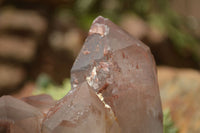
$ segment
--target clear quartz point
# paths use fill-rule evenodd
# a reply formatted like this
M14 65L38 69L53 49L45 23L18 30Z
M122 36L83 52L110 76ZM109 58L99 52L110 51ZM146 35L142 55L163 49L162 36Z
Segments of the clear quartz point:
M77 89L85 81L97 94L101 93L104 98L105 103L110 106L116 117L118 121L122 133L163 133L162 118L162 112L161 103L158 84L157 77L156 67L154 59L148 46L147 46L140 41L136 39L120 28L109 20L100 16L94 20L94 21L89 31L89 35L86 40L81 51L72 67L71 72L71 79L72 89Z

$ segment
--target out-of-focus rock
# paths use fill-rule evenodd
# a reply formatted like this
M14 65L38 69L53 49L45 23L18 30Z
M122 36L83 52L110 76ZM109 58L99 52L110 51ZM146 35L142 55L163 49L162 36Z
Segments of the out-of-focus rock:
M147 34L149 29L147 28L149 28L147 24L140 18L135 15L131 14L127 14L123 15L120 22L120 26L133 36L138 39L140 39L144 38Z
M50 36L49 38L50 44L54 49L63 50L69 51L72 52L72 55L75 56L77 55L81 48L81 44L83 39L81 34L79 30L75 29L71 29L66 32L58 31L53 32Z
M24 62L29 62L33 59L36 52L36 43L33 39L23 38L12 36L0 36L0 56L4 58L9 58L18 60Z
M50 95L44 94L40 94L42 95L31 96L22 98L22 100L31 105L39 109L42 113L46 114L52 106L54 106L56 101L54 100L53 99Z
M44 120L42 130L42 132L47 133L67 133L65 132L74 133L81 133L79 132L86 133L115 133L109 131L112 130L112 124L111 122L111 127L107 127L106 116L106 110L103 103L101 101L92 89L88 86L86 82L80 86L80 87L75 90L73 90L57 103L56 106L51 109L47 116Z
M16 98L20 99L24 97L28 97L33 95L33 91L37 88L36 87L34 82L29 82L31 81L27 82L22 86L24 87L21 88L16 92L12 94L11 95Z
M146 38L147 38L150 43L151 41L151 44L160 44L161 45L164 40L165 42L166 36L164 32L163 32L159 29L154 26L149 26L149 30L148 30Z
M120 26L133 36L138 39L147 39L149 43L150 41L151 43L152 44L158 44L165 40L166 39L166 35L160 30L154 26L152 26L140 18L140 17L133 14L126 14L124 15L123 15L120 22Z
M137 40L114 24L111 21L100 16L94 20L89 32L89 35L85 42L83 47L74 64L71 70L71 83L74 90L82 84L82 82L87 82L90 87L92 87L95 92L101 93L104 98L106 103L110 106L114 113L119 123L120 128L122 129L122 133L162 133L162 110L159 91L156 72L156 68L154 60L149 48L141 42Z
M63 50L69 53L71 57L74 61L74 57L76 57L81 48L84 39L83 34L84 32L79 28L75 17L74 17L70 11L62 8L59 8L56 12L53 17L52 27L52 31L49 36L49 43L53 49L59 50Z
M200 131L200 125L199 127L200 121L200 102L199 104L200 98L200 72L195 70L187 69L181 69L166 67L159 67L158 70L158 76L163 107L164 108L169 108L171 112L171 115L176 126L179 130L179 133L199 133Z
M30 30L28 31L35 33L33 34L41 35L47 28L47 23L46 21L38 12L30 10L20 10L12 8L2 8L0 11L0 30Z
M3 133L26 133L40 133L41 127L41 120L43 117L42 113L40 113L40 111L32 106L20 100L14 98L10 96L4 96L0 97L0 132Z
M6 88L12 88L21 84L24 80L26 76L26 74L24 70L19 66L8 65L4 64L0 64L0 94L1 96L3 92L10 91L8 90L3 89Z
M53 30L60 31L69 31L67 30L72 29L76 27L77 27L77 21L75 16L69 9L63 8L57 8L56 12L53 15L52 26Z

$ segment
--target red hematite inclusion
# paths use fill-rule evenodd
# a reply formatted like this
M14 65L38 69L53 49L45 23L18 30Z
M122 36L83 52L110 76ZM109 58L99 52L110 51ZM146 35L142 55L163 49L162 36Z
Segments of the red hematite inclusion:
M156 66L152 55L149 48L144 44L141 41L137 40L124 31L109 20L100 16L95 19L89 31L89 35L85 42L85 43L71 70L71 78L72 88L75 89L81 85L85 80L92 89L96 92L102 94L105 103L110 106L116 117L118 121L122 133L162 133L162 114L161 103L157 79Z

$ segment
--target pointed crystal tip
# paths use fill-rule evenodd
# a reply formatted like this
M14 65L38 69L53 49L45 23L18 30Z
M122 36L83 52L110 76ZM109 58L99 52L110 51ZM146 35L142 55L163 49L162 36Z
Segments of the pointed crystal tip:
M104 16L99 16L95 19L94 19L92 24L99 23L101 23L105 21L105 20L109 20L108 19L103 17Z
M108 20L108 19L101 16L98 16L93 22L91 27L89 31L89 35L96 34L100 34L101 37L103 37L107 35L108 35L109 31L109 27L105 24L105 21Z

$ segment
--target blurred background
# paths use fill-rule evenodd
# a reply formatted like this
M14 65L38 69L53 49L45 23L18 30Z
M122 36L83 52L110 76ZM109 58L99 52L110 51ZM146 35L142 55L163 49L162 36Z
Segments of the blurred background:
M19 98L34 94L47 93L51 95L56 99L63 97L70 89L70 69L83 44L90 26L92 22L97 16L101 15L110 19L135 37L141 40L150 47L158 66L158 76L163 107L165 110L164 124L166 124L166 133L200 133L200 72L199 74L200 66L200 0L41 0L0 0L0 96L10 94Z

